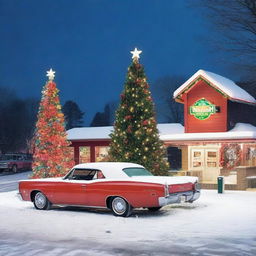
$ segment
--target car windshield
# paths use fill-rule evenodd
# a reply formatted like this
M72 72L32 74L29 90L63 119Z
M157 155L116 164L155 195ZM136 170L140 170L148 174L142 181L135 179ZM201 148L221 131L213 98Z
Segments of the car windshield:
M152 173L151 173L147 170L143 168L135 167L131 167L133 168L124 168L123 170L129 177L138 176L153 176Z

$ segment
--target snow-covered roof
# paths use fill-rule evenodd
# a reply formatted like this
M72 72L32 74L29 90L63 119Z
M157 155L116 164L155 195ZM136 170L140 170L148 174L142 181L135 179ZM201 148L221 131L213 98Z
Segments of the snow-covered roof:
M171 134L161 136L160 138L165 141L191 141L195 140L199 141L210 140L233 139L256 139L256 127L250 124L241 123L237 123L234 128L229 131L225 132L200 133L193 133L173 134L169 133Z
M112 131L113 130L113 126L107 126L103 127L85 127L73 128L67 131L67 136L68 140L85 140L83 139L90 140L95 140L106 139L110 139L109 135Z
M191 85L194 81L200 77L209 82L212 86L216 88L224 94L228 96L228 98L232 101L236 101L251 104L256 104L256 101L254 97L253 97L247 92L241 88L231 80L229 79L214 73L206 71L200 69L190 78L173 93L173 97L176 98Z
M113 130L113 126L108 126L104 127L88 127L74 128L67 131L68 136L68 140L73 140L71 141L78 140L93 140L110 139L109 135ZM160 135L160 136L168 134L173 133L177 134L184 133L184 128L181 124L177 123L173 123L171 124L158 124L157 127L159 131Z
M185 133L184 128L181 124L175 123L170 124L158 124L157 128L158 128L160 135L160 139L164 141L179 141L179 140L183 141L190 140L190 141L195 140L210 140L233 139L256 139L256 127L250 124L242 123L237 123L234 128L229 131L225 132L200 133ZM109 134L113 129L112 125L107 127L92 127L74 128L67 131L68 135L68 139L73 141L78 140L98 140L103 139L110 140Z

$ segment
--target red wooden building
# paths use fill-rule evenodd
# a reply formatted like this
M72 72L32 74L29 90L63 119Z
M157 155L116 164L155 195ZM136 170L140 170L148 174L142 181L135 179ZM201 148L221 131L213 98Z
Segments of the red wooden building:
M256 186L256 127L252 125L252 115L255 111L256 100L248 93L237 85L231 80L210 72L199 70L189 79L175 91L173 96L176 101L184 104L184 127L180 124L159 124L158 127L160 133L160 137L164 142L166 146L170 163L177 174L190 175L194 175L199 177L204 187L212 188L216 187L217 177L221 175L225 177L226 188L235 189L244 189ZM84 127L82 128L75 128L68 131L68 137L74 148L74 155L76 163L94 161L102 161L106 156L110 140L109 135L113 127Z

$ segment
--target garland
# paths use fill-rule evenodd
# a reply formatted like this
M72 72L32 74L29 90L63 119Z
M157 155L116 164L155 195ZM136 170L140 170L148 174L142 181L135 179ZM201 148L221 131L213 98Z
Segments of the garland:
M242 155L242 153L241 148L239 144L223 144L220 150L220 166L225 168L227 169L231 169L239 165L241 161Z

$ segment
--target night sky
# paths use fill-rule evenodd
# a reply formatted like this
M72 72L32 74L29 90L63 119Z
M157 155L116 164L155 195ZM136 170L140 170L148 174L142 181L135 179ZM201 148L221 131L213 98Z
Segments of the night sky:
M85 114L85 124L88 125L97 111L103 111L104 105L111 100L117 100L123 88L127 69L131 62L131 56L130 51L137 47L142 51L140 62L144 65L149 84L153 84L157 79L165 76L182 75L188 78L194 74L198 69L205 69L233 79L237 78L235 74L224 65L220 58L224 57L213 49L210 43L211 38L217 36L214 32L210 31L201 8L190 7L192 1L180 0L60 0L56 1L48 0L0 0L0 86L8 87L14 89L19 97L41 97L41 90L46 81L46 71L52 68L56 71L56 81L62 104L67 100L75 100Z

